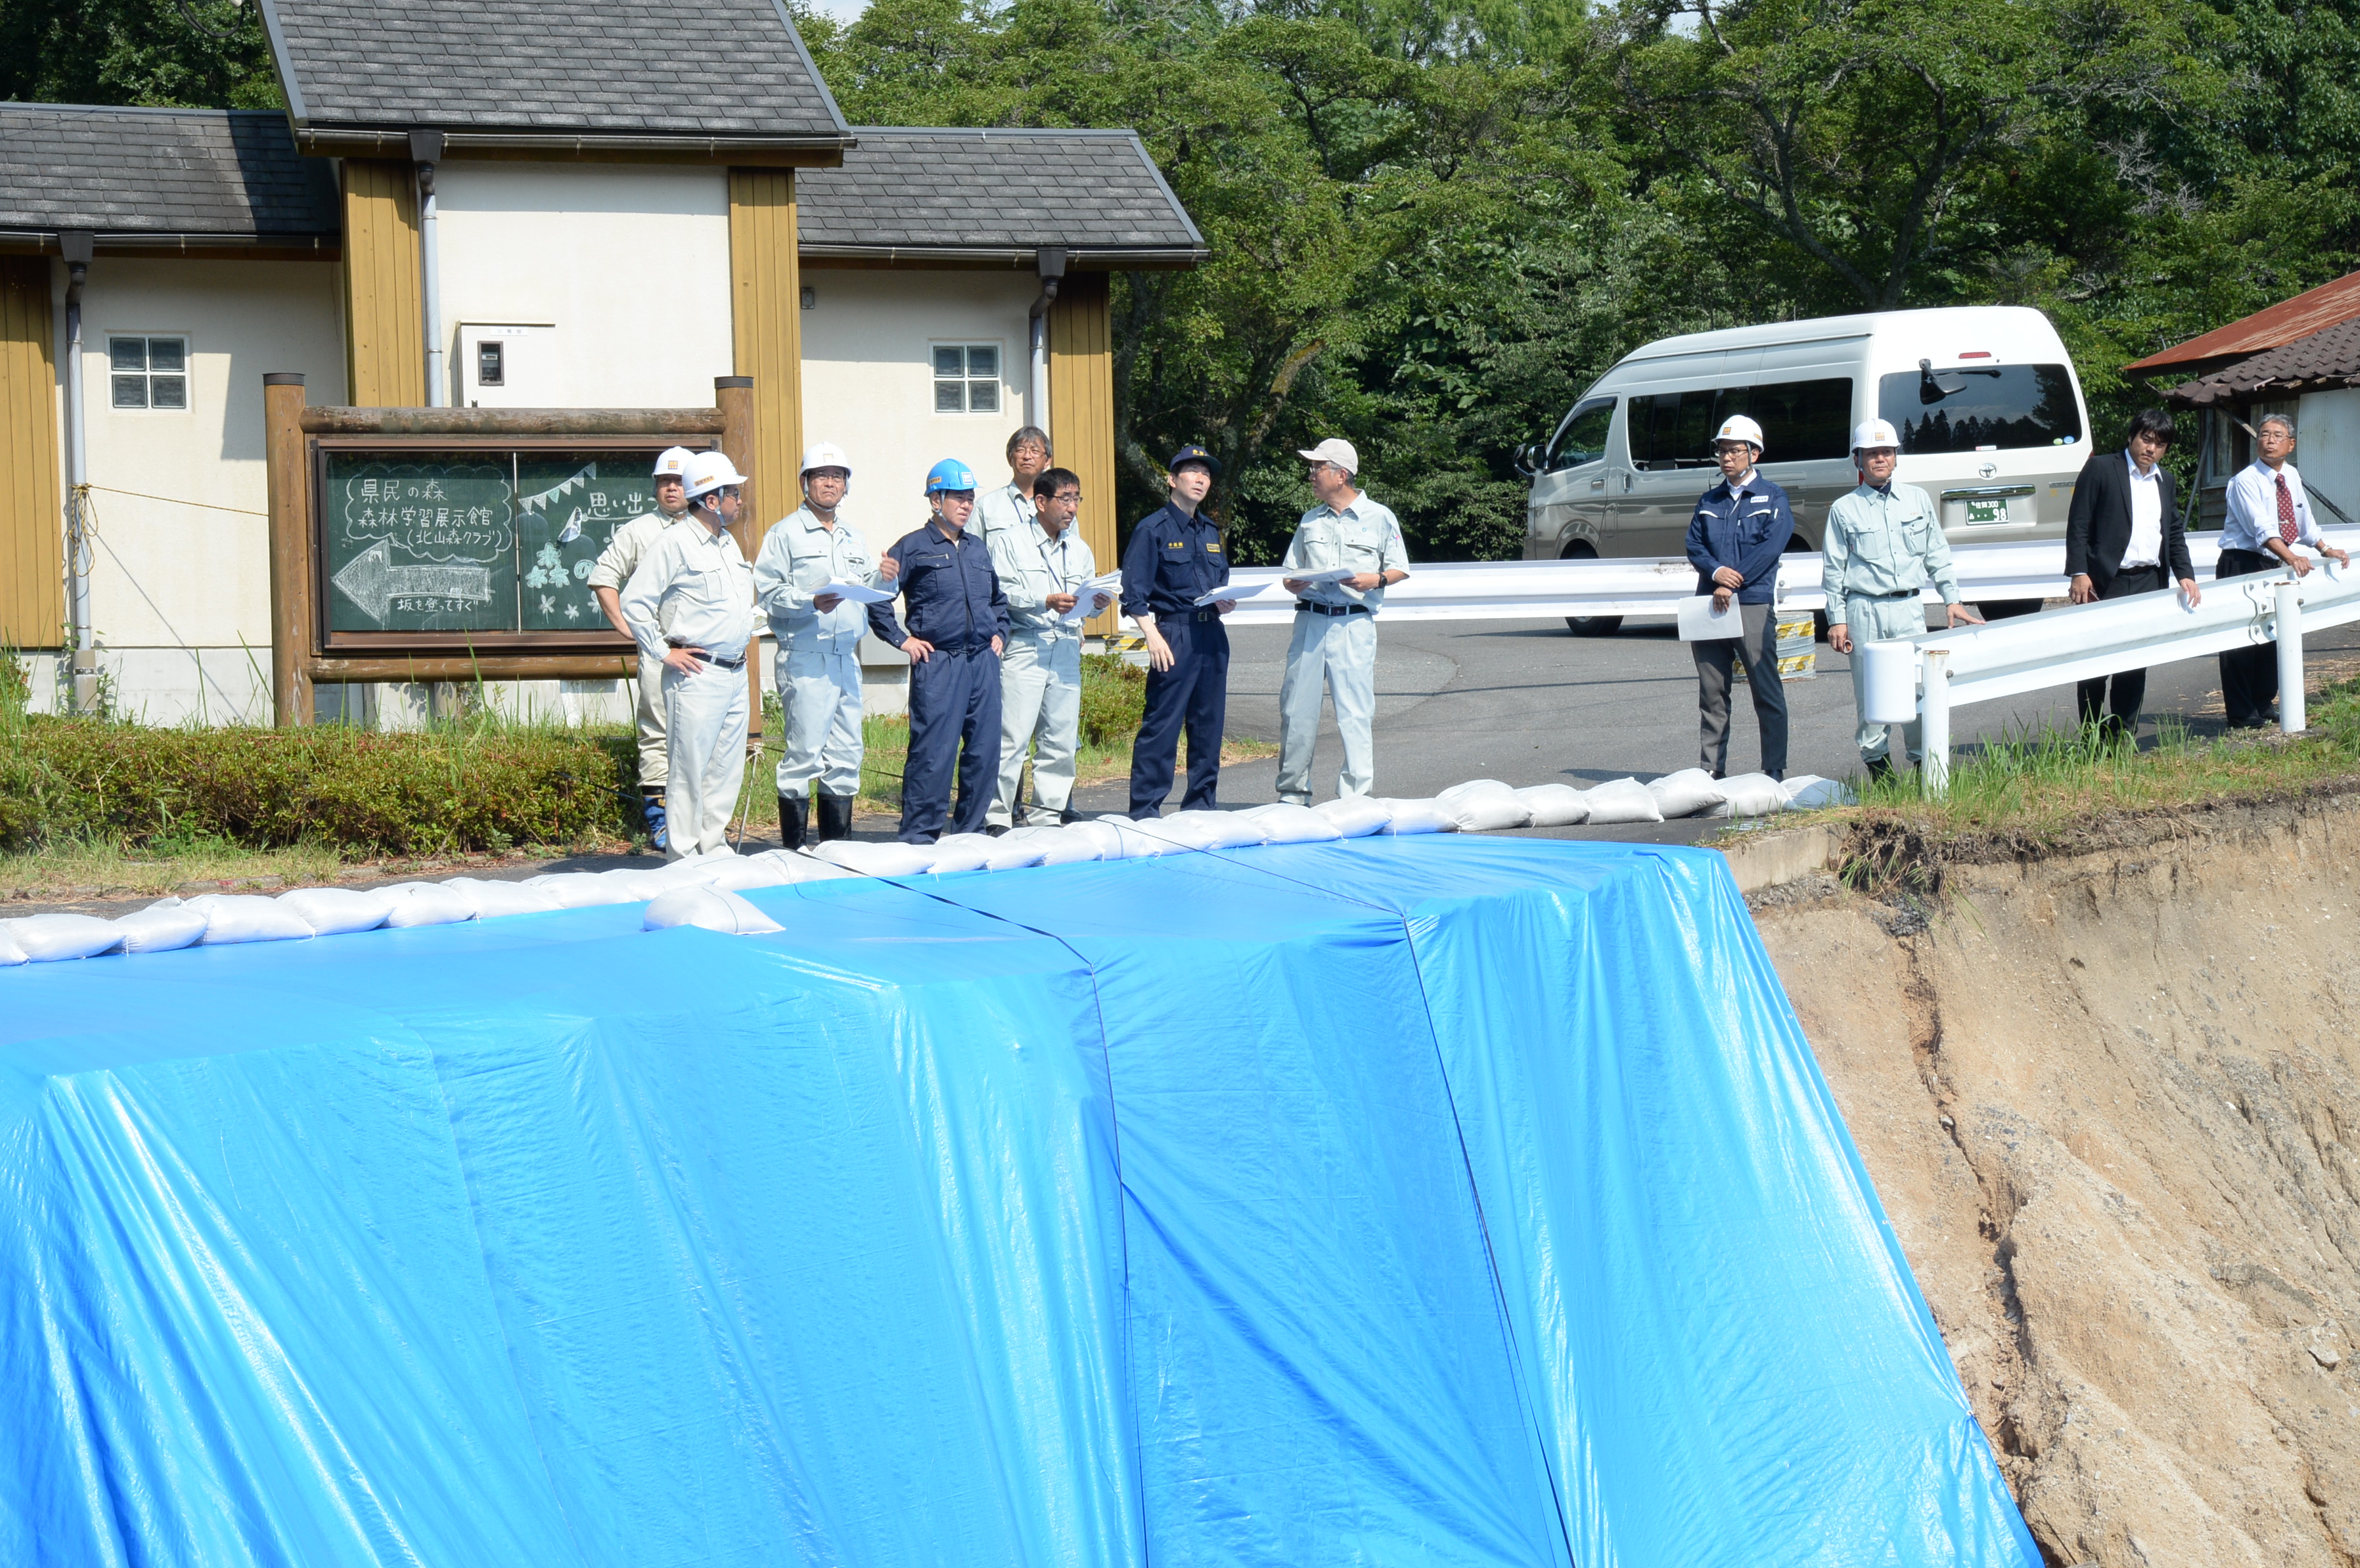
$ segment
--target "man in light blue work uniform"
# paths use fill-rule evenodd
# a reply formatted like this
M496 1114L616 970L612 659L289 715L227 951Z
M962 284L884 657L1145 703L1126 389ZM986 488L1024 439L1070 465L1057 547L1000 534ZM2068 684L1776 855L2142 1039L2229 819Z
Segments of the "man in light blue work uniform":
M1038 479L1052 464L1052 450L1047 433L1036 426L1025 425L1014 432L1006 442L1006 456L1011 473L1010 484L979 495L971 529L989 546L996 546L997 537L1004 533L1021 538L1036 515L1035 492Z
M869 605L870 628L883 640L910 655L910 735L903 774L901 841L932 844L948 824L955 833L980 833L998 787L1000 733L1000 660L1009 626L1006 601L984 542L966 528L975 511L976 477L965 463L947 459L930 469L924 488L934 515L926 526L903 537L886 553L908 612L908 631L896 619L890 600ZM951 814L953 776L957 783L956 813Z
M818 784L816 842L848 836L862 761L862 686L858 648L869 625L866 606L821 591L831 583L877 586L892 581L897 563L879 564L860 538L841 520L838 509L849 487L849 460L839 447L823 441L805 451L801 474L804 505L769 529L753 567L758 602L768 616L777 646L776 674L784 719L784 750L776 772L782 845L799 849L810 825L812 784Z
M1011 630L1001 664L1001 728L1000 783L988 818L989 831L998 833L1016 825L1020 813L1029 822L1061 822L1069 815L1078 739L1082 618L1068 618L1069 612L1089 613L1082 602L1098 572L1093 554L1075 526L1082 500L1080 477L1070 471L1053 467L1036 476L1034 513L1019 527L1004 527L989 537L990 557L1007 599ZM1032 764L1033 804L1028 811L1019 800L1027 753L1038 738Z
M1858 656L1858 644L1919 636L1927 629L1921 594L1930 581L1946 606L1948 625L1980 624L1983 617L1962 604L1950 550L1934 503L1923 489L1895 481L1900 441L1894 426L1881 419L1865 421L1855 429L1852 457L1864 481L1831 506L1821 551L1830 648L1851 657L1856 716L1865 709L1865 661ZM1891 726L1861 719L1854 736L1871 779L1893 772ZM1902 743L1910 762L1921 757L1921 724L1913 721L1903 727Z
M1337 787L1338 797L1371 794L1373 779L1373 687L1377 641L1374 623L1386 587L1408 575L1405 548L1396 515L1357 489L1358 453L1351 443L1332 437L1298 454L1311 464L1309 475L1319 504L1303 515L1282 564L1284 587L1295 596L1295 615L1281 692L1281 752L1276 788L1282 801L1308 805L1324 685L1333 704L1344 756ZM1305 579L1341 571L1349 575L1319 583Z
M1743 636L1736 639L1700 639L1690 644L1699 678L1700 767L1717 779L1726 775L1731 688L1735 663L1742 658L1760 729L1762 771L1781 779L1786 764L1788 716L1777 659L1775 597L1779 559L1792 535L1794 518L1784 489L1756 471L1765 436L1756 421L1741 414L1725 420L1714 438L1715 454L1723 478L1701 497L1686 535L1686 554L1699 572L1699 594L1710 594L1721 611L1734 599L1740 608Z

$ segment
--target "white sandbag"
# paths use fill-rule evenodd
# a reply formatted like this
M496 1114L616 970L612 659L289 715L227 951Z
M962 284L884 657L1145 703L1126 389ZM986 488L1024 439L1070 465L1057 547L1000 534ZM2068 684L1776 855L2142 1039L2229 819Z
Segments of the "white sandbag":
M463 877L447 879L443 886L463 888L475 902L477 918L495 918L519 914L549 912L563 908L552 897L519 882Z
M536 888L563 908L570 909L595 907L634 901L650 895L636 895L628 884L609 879L609 874L573 872L547 874L526 879L522 885ZM620 875L627 878L633 874L626 872Z
M780 931L782 928L738 893L703 884L672 888L650 902L644 915L643 929L653 931L689 926L729 934L760 934Z
M163 898L139 911L117 918L114 922L124 934L121 951L130 953L172 951L193 944L203 937L208 922L206 914L176 897Z
M1105 859L1154 858L1169 854L1187 853L1187 847L1159 830L1160 818L1139 822L1120 813L1107 813L1095 820L1095 825L1114 835L1115 847L1105 854Z
M657 896L673 885L653 870L619 867L594 874L610 887L617 891L620 898L605 901L642 901Z
M399 929L462 922L477 919L477 906L470 889L454 882L408 882L382 889L395 896L386 921L387 928Z
M208 923L201 942L207 946L262 941L305 940L314 935L314 929L298 911L280 903L277 898L260 895L214 895L190 899L185 907L202 911Z
M1660 822L1665 819L1653 793L1633 777L1603 783L1582 792L1589 806L1589 824L1593 826L1641 822Z
M775 862L783 873L779 886L793 885L806 882L857 877L860 874L844 866L822 860L808 853L781 850L768 851L753 859Z
M1786 796L1783 784L1766 774L1759 772L1732 777L1720 781L1717 787L1723 797L1722 802L1712 810L1711 815L1739 818L1768 815L1786 809Z
M382 926L392 909L393 898L382 888L360 889L332 887L300 888L279 895L277 902L303 920L316 935L327 936L368 931Z
M1072 843L1088 846L1095 853L1088 858L1106 859L1124 858L1124 839L1119 829L1109 822L1087 821L1068 823L1057 831L1067 835ZM1084 858L1068 851L1062 851L1076 859ZM1064 860L1051 860L1043 864L1063 864Z
M1276 844L1333 841L1344 836L1337 825L1314 809L1291 802L1278 802L1251 809L1242 814L1254 820L1262 831L1265 844Z
M1050 866L1095 861L1103 858L1103 847L1098 835L1078 833L1068 827L1043 824L1015 829L1002 838L1001 844L1021 842L1038 855L1034 865Z
M15 921L0 920L0 967L17 966L28 962L27 955L11 932Z
M934 857L931 869L936 875L983 869L996 843L989 835L980 833L943 834L934 846Z
M717 849L668 862L661 866L637 872L661 889L683 886L701 886L727 867L730 863L742 857L726 845Z
M1212 810L1186 810L1146 825L1148 831L1157 832L1190 848L1211 851L1259 846L1266 841L1262 825L1249 813Z
M1337 828L1340 836L1347 838L1383 833L1391 816L1390 803L1369 796L1347 796L1329 800L1309 809Z
M934 863L936 846L838 839L819 845L814 853L820 860L845 867L859 875L880 877L904 877L929 871Z
M984 863L984 869L995 871L1033 867L1042 864L1048 851L1048 844L1040 838L1020 836L1021 830L1013 830L990 841L991 845Z
M733 855L727 863L714 863L708 867L706 875L694 884L718 891L740 891L747 888L781 886L793 879L791 871L780 863L787 857L782 850L750 856Z
M1436 795L1436 803L1452 814L1460 832L1501 831L1526 826L1531 822L1531 809L1511 787L1499 780L1480 779L1457 785Z
M1723 803L1726 797L1720 784L1703 768L1690 768L1669 774L1644 786L1654 799L1662 819L1667 821L1701 814Z
M1589 821L1590 804L1583 791L1561 783L1549 783L1520 789L1514 792L1526 805L1531 813L1528 826L1538 827L1579 825Z
M114 951L125 936L113 920L75 913L49 913L19 918L7 922L10 935L26 962L38 963L85 958Z
M1784 786L1788 810L1807 810L1852 803L1852 794L1841 782L1819 776L1805 775L1786 780Z
M1381 831L1387 834L1408 834L1459 831L1457 814L1435 799L1404 800L1388 798L1382 802L1388 808L1388 821Z

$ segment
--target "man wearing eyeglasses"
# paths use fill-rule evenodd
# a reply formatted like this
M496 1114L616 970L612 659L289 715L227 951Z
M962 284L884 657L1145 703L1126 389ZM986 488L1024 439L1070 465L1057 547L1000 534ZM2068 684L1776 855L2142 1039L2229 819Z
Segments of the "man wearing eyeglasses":
M1058 823L1068 817L1078 740L1082 618L1090 609L1081 602L1097 573L1093 554L1075 526L1082 498L1080 477L1069 470L1051 467L1034 477L1032 515L1017 526L1003 526L989 537L989 554L1005 595L1011 628L1000 667L1002 722L999 783L986 830L997 835L1020 822ZM1026 757L1038 742L1032 761L1033 800L1029 809L1019 799Z
M1281 754L1276 788L1282 801L1308 805L1324 689L1332 702L1344 757L1337 785L1338 797L1371 794L1373 782L1373 691L1377 643L1374 621L1388 586L1406 577L1408 561L1396 515L1357 488L1358 453L1350 442L1332 437L1297 454L1310 463L1309 475L1318 504L1302 516L1283 563L1284 589L1295 595L1296 611L1281 691Z
M2349 564L2349 555L2327 544L2311 511L2301 475L2289 460L2296 445L2295 422L2284 414L2269 414L2256 426L2256 461L2233 477L2226 488L2226 515L2215 579L2263 572L2282 565L2300 579L2311 570L2311 561L2295 550L2304 545L2341 566ZM2276 721L2271 710L2279 693L2275 644L2263 643L2221 652L2219 660L2227 725L2233 729L2261 728Z

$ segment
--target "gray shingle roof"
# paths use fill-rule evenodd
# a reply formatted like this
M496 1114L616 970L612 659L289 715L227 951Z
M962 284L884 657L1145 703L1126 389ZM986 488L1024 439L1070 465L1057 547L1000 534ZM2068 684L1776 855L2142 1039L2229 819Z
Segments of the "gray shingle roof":
M1030 253L1043 245L1064 245L1081 261L1143 253L1201 259L1205 242L1132 132L1119 130L957 130L860 126L840 169L806 169L797 174L799 241L804 255L874 256L884 253ZM1014 191L1033 193L1021 216L1008 199Z
M146 109L0 103L0 231L43 233L87 229L106 235L192 235L231 240L335 241L342 227L333 173L327 163L297 155L285 116L276 112Z
M291 114L308 149L333 150L338 129L387 127L585 136L750 138L841 144L845 124L778 0L264 0L264 12ZM657 90L659 79L703 77L694 96Z
M2360 317L2219 366L2202 377L2170 388L2168 400L2200 407L2234 402L2263 395L2278 396L2303 390L2322 390L2360 385Z

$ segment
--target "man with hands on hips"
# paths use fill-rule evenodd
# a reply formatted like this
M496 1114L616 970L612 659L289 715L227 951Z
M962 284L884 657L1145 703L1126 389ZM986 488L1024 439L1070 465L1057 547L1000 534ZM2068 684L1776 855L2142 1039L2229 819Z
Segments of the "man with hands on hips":
M1151 659L1143 715L1134 745L1130 790L1130 815L1135 819L1155 818L1171 789L1181 733L1185 728L1190 761L1183 809L1208 809L1216 806L1229 645L1220 617L1235 608L1235 600L1222 599L1200 605L1196 601L1227 584L1230 573L1218 524L1199 515L1218 464L1201 446L1188 445L1175 452L1168 465L1169 502L1136 524L1123 554L1121 610L1141 626Z

